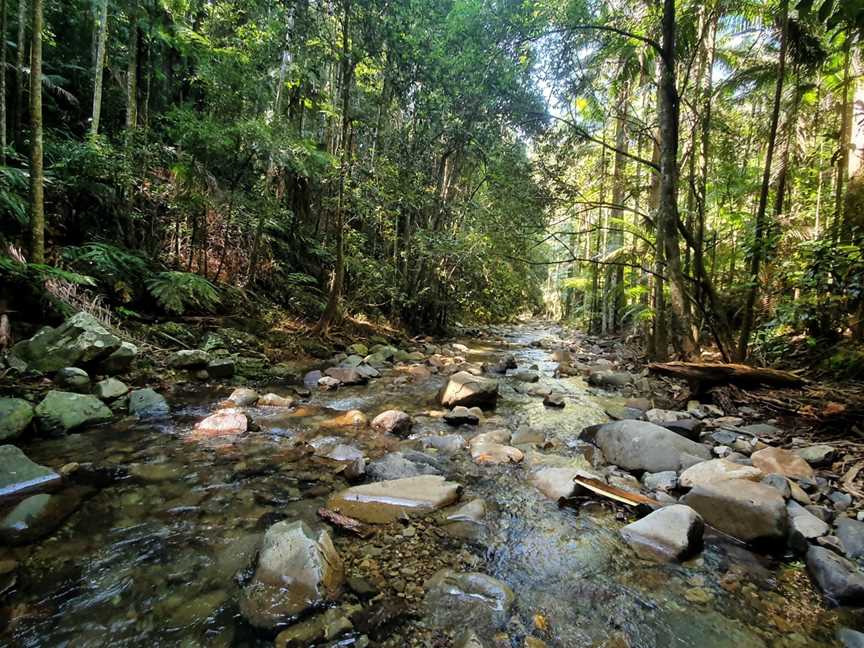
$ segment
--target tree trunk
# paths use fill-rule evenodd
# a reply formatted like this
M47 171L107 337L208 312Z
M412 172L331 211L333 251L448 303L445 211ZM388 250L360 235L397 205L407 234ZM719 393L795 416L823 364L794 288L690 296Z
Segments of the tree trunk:
M350 159L351 146L349 140L350 118L349 112L350 104L350 92L353 74L353 66L351 54L349 50L349 32L350 0L343 0L342 39L342 84L341 93L342 115L340 135L341 154L340 159L340 169L335 228L336 244L336 261L326 307L315 328L316 334L325 331L336 321L339 316L342 287L344 280L344 235L345 187Z
M140 35L136 16L130 16L130 35L128 56L127 79L127 98L126 127L128 131L133 131L137 128L138 120L138 101L137 97L138 77L138 62L139 40Z
M101 0L99 11L99 19L97 43L97 51L94 64L94 86L91 127L90 134L94 138L98 135L101 112L102 95L103 85L103 73L106 56L107 30L107 0Z
M616 150L613 165L612 192L610 218L619 221L615 223L610 221L606 250L607 255L622 247L624 234L621 220L624 216L623 204L626 194L626 154L628 146L626 123L628 116L628 84L622 80L616 108L615 142ZM624 298L623 266L608 265L606 271L604 286L604 311L606 315L604 319L604 333L610 333L619 331Z
M24 68L25 62L27 16L27 6L25 0L18 0L18 20L16 63L15 124L15 142L17 151L22 153L23 143L23 131L25 98Z
M6 37L7 29L7 0L0 0L0 40L0 47L3 47L0 51L0 164L6 165L6 150L8 145L7 134L7 86L6 81L7 75L6 71L7 65L7 41Z
M672 315L672 343L682 356L689 356L695 349L695 342L692 337L688 299L684 275L681 268L681 256L678 233L678 188L680 171L678 157L679 121L679 99L676 82L675 57L676 23L675 0L664 0L662 24L662 48L660 78L658 93L660 152L660 203L657 215L658 227L662 232L662 242L664 250L666 275L669 281Z
M43 5L42 0L32 0L31 69L30 79L31 149L30 182L30 263L45 263L45 228L43 170L43 134L41 81L42 75L42 51Z
M841 239L845 242L859 242L864 234L864 85L860 80L862 71L859 64L851 81L851 96L850 117L849 121L850 129L848 138L849 144L847 175L847 189L844 200L844 212ZM864 327L864 322L859 322L859 331Z
M848 177L849 151L852 126L852 108L850 99L851 45L851 34L847 31L845 35L844 54L844 63L843 82L841 86L842 98L840 104L840 113L839 118L840 126L838 146L837 167L835 187L835 198L834 219L832 225L832 237L835 242L839 239L843 225L843 214L844 190Z
M777 135L782 100L788 39L788 10L789 0L783 0L781 6L781 40L769 136L759 201L755 217L753 241L749 267L749 287L744 311L737 356L741 360L746 359L754 318L754 310L758 292L758 276L764 252L767 225L766 220L766 213L771 181L771 170Z

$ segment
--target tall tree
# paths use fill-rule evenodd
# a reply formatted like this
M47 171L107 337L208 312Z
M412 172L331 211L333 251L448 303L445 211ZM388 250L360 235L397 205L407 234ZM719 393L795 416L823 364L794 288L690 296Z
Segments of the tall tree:
M24 73L26 42L27 10L26 0L18 0L17 37L15 79L16 83L15 90L15 143L19 153L22 153L24 116L25 110L25 90Z
M106 51L108 24L108 0L101 0L99 8L99 21L96 27L98 31L97 42L97 50L94 62L94 83L91 128L90 133L93 138L98 134L100 121L103 85L103 75L106 57Z
M30 176L30 261L34 263L45 263L45 228L44 195L42 91L42 43L43 21L43 0L32 0L30 87L30 121L31 153Z
M138 80L140 28L138 24L137 10L133 10L129 18L129 36L127 70L126 97L127 101L126 124L127 131L132 131L136 129L138 124Z
M7 66L7 49L8 49L6 36L7 32L7 0L0 0L0 49L0 91L0 164L6 165L6 150L8 145L7 136L7 84L6 80L7 76L6 70Z

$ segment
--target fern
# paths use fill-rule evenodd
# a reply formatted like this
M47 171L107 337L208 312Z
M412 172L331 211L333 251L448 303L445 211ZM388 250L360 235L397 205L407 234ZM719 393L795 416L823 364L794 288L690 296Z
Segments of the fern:
M23 263L6 255L0 255L0 277L5 277L11 280L27 281L33 283L38 283L44 280L57 279L73 284L89 286L94 286L96 282L92 277L45 264Z
M80 267L85 267L99 276L108 279L112 283L118 281L133 285L147 278L151 273L148 262L143 258L132 252L110 244L93 242L79 247L67 247L63 253L67 260Z
M213 310L220 302L220 294L218 288L208 280L194 273L168 271L159 273L145 282L149 292L166 311L178 314L182 314L190 308L196 308L206 311Z

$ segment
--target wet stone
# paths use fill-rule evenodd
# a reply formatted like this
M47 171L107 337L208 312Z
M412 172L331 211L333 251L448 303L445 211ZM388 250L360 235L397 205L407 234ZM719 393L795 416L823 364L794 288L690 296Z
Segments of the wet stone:
M854 563L842 557L823 547L817 546L811 546L807 553L807 568L812 577L828 600L835 605L844 605L859 606L864 605L864 576L857 569Z
M129 390L128 386L121 381L115 378L107 378L98 382L94 387L94 394L102 400L110 401L121 397L127 394Z
M494 407L498 397L498 381L480 377L464 371L452 375L439 395L439 402L446 407L453 407L460 405L467 407L477 406L482 407Z
M653 512L641 519L622 528L621 535L636 553L641 558L663 562L681 560L698 551L701 547L704 524L702 518L690 507L682 505L671 505Z
M235 365L234 361L228 358L211 360L206 366L206 370L209 377L215 379L220 379L229 378L233 376L235 372Z
M28 429L34 416L34 410L31 404L25 400L17 398L0 398L0 441L10 440L19 437L24 431Z
M844 552L847 557L854 559L859 559L864 558L864 522L852 519L844 516L836 519L836 535L840 540L844 548Z
M18 545L31 543L48 535L60 526L77 508L80 503L80 490L70 490L58 495L41 494L33 495L22 500L0 520L0 541L10 545Z
M413 427L413 419L406 413L400 410L387 410L377 415L372 421L372 428L377 431L400 436L407 435Z
M168 366L175 369L183 369L187 370L194 369L205 368L211 360L208 352L198 349L191 350L188 349L175 352L168 357Z
M383 456L371 462L367 469L367 473L373 480L382 481L415 477L422 475L436 475L441 474L439 469L427 462L413 461L400 452L394 452Z
M90 377L87 372L82 369L75 367L66 367L57 371L54 377L54 383L65 390L80 393L88 393L90 390Z
M238 387L232 391L227 400L230 401L239 407L253 406L259 401L259 394L253 389L245 387Z
M473 628L483 633L487 633L504 628L509 620L515 597L509 586L502 581L487 575L475 572L459 573L449 569L445 569L436 573L426 584L426 593L424 601L427 622L434 627L453 629Z
M470 409L464 406L456 406L444 415L444 421L451 426L470 425L476 425L481 421L475 407Z
M739 539L749 542L775 542L785 539L787 524L787 513L783 497L774 489L763 484L741 479L733 479L697 486L682 499L682 503L686 504L698 512L708 524Z
M169 405L164 397L151 388L133 390L128 397L128 405L129 413L142 419L153 418L159 418L167 416L170 411Z
M456 501L461 493L461 486L436 475L424 475L416 477L384 481L352 487L332 496L328 502L328 508L367 523L385 524L405 516L420 516L444 507Z
M55 433L66 433L83 426L104 422L110 420L114 414L99 399L91 395L51 390L35 409L38 427L44 432Z

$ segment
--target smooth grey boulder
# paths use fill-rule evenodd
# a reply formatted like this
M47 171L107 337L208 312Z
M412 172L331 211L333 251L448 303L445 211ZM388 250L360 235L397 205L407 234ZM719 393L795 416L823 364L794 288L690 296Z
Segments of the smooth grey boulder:
M777 542L785 539L787 527L787 513L784 499L777 490L764 484L741 479L732 479L700 485L692 489L681 501L696 510L703 518L705 522L723 532L748 542Z
M407 478L422 475L438 475L442 472L432 464L418 461L413 461L400 452L394 452L383 456L369 463L366 470L367 474L375 481L383 481Z
M434 574L426 584L426 593L424 601L426 612L426 620L434 627L454 629L470 627L482 633L493 634L493 630L500 630L508 623L515 598L513 591L507 584L500 580L484 574L475 572L459 573L449 569L442 569Z
M843 516L836 519L836 534L843 546L845 555L850 558L855 559L861 559L864 555L864 522L856 520Z
M634 381L631 374L624 372L618 372L602 369L600 370L592 370L588 377L587 382L592 385L602 387L608 387L619 388L630 384Z
M512 375L514 379L520 382L531 383L535 383L539 381L540 375L538 371L528 369L516 370Z
M480 421L480 415L474 407L470 409L464 406L456 406L445 414L443 418L446 423L452 426L471 425L477 425Z
M263 539L256 571L251 583L242 591L240 599L240 612L249 623L257 628L270 629L295 620L308 609L337 599L341 592L344 581L344 570L342 562L326 529L315 533L304 521L283 521L269 527Z
M13 347L11 354L26 363L28 368L43 372L54 372L66 367L89 364L102 360L121 346L121 340L109 331L89 313L80 312L65 321L61 326L55 328L45 327L30 339L21 341Z
M663 471L656 473L651 473L647 472L642 475L641 480L642 486L649 491L658 491L667 492L675 489L678 485L678 474L674 471Z
M102 400L110 401L125 395L129 392L128 386L121 381L115 378L107 378L98 382L94 387L94 394Z
M796 502L790 500L786 505L789 518L789 544L792 548L801 553L806 553L811 542L829 533L831 529L829 525Z
M110 420L114 414L96 396L51 390L35 408L38 426L41 431L49 433L64 433L83 426L104 422Z
M325 375L337 380L342 384L347 386L360 385L368 382L369 377L364 375L357 368L341 367L331 367L324 371Z
M174 352L170 355L167 362L171 368L180 369L187 369L187 370L203 368L207 366L211 359L209 354L205 351L198 349L185 349Z
M142 419L151 418L159 418L167 416L170 412L170 408L166 400L161 394L150 388L142 388L144 389L133 390L128 397L128 409L130 414Z
M17 398L0 398L0 441L10 440L18 437L29 427L34 415L34 410L32 406L28 401Z
M834 605L847 605L859 607L864 605L864 576L857 569L856 565L848 560L823 547L817 546L811 546L808 551L806 560L808 571L827 599Z
M80 393L88 393L90 390L90 377L87 372L82 369L75 367L65 367L56 372L53 382L66 391L70 391Z
M138 354L138 349L134 344L124 341L120 346L99 363L99 373L111 375L116 375L124 373L129 370L131 366Z
M450 376L448 381L439 394L438 400L443 406L452 408L459 405L467 407L494 407L497 401L499 385L497 380L490 379L474 375L465 371L461 371Z
M20 449L13 445L1 445L0 450L0 498L46 488L59 483L61 477L52 470L44 466L37 464L28 458Z
M656 510L645 517L622 528L620 534L640 558L661 562L678 561L686 558L701 549L704 526L701 516L689 506L677 504Z
M667 429L649 422L632 420L623 420L601 425L593 435L593 441L602 451L607 461L627 470L643 470L648 472L677 471L704 460L711 459L711 452L706 446L690 440Z
M371 425L373 429L380 432L402 436L408 434L413 426L413 419L406 413L400 410L386 410L375 417L372 421Z

